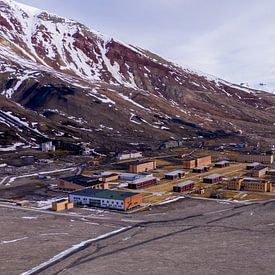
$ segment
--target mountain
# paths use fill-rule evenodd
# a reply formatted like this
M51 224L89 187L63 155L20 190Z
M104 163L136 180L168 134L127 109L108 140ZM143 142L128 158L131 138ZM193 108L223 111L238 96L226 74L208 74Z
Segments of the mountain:
M0 114L0 125L6 125L0 136L0 142L6 145L16 141L26 144L34 144L38 142L39 137L34 136L31 143L23 130L21 135L4 115L11 115L22 121L30 128L49 138L62 139L76 143L89 142L91 147L109 150L134 147L140 145L157 147L164 141L170 140L193 139L198 136L248 139L265 141L269 143L274 141L275 127L275 96L270 94L230 83L197 71L182 68L146 50L123 43L113 38L105 36L74 21L8 0L0 0L0 95L1 108L6 114ZM13 129L13 137L11 141L4 137Z

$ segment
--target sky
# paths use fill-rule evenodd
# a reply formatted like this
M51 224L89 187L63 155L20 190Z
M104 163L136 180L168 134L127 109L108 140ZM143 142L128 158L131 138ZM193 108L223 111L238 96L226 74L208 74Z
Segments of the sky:
M190 67L222 78L235 83L249 83L252 87L261 82L275 87L275 80L273 76L275 72L275 0L269 0L143 0L16 0L19 2L46 10L62 16L77 20L91 28L130 44L136 45L156 53L167 59L185 67Z

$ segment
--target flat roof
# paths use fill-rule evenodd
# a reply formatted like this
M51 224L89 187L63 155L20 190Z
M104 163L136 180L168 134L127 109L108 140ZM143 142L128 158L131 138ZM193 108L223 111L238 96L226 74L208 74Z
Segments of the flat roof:
M220 165L230 163L229 161L225 160L217 162L214 164L222 164Z
M141 161L143 160L139 160L135 161L129 162L130 165L139 165L149 163L155 162L155 160Z
M187 185L189 185L195 183L195 182L191 180L187 180L187 181L182 182L174 186L179 187L183 187Z
M200 166L192 168L195 169L200 169L198 170L202 169L209 168L209 166L205 166L207 165L204 166Z
M172 171L164 174L167 176L175 176L181 173L185 173L185 171L181 170L174 170L176 171Z
M80 185L84 187L88 187L90 186L97 185L99 182L99 178L98 176L94 177L88 177L80 175L75 175L77 176L74 176L62 178L60 179L62 180L76 184Z
M158 179L156 177L150 176L151 177L147 177L139 178L133 181L132 184L136 184L148 181L155 179Z
M257 166L261 164L262 163L256 162L252 162L254 163L248 163L247 166Z
M266 169L268 169L268 166L259 165L259 166L254 167L252 171L258 171Z
M224 177L220 174L212 174L203 178L208 179L213 179L221 177Z
M113 190L105 189L100 189L86 188L84 189L78 190L70 193L70 194L75 195L89 197L94 197L104 199L125 200L123 199L130 197L131 197L140 193L126 192Z
M262 182L260 180L253 178L252 178L246 177L248 178L243 178L244 181L255 182Z

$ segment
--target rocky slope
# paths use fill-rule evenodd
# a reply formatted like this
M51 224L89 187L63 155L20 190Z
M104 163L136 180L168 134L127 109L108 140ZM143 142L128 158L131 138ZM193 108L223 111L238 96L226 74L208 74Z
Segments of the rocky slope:
M76 143L83 141L90 142L92 147L115 149L143 144L157 146L166 140L215 135L242 136L254 139L264 139L271 142L275 135L275 97L270 94L253 90L226 82L220 79L177 66L148 51L128 45L89 29L76 21L70 20L8 0L0 0L0 96L1 107L19 117L29 117L29 128L33 125L44 135L50 138L67 139ZM28 137L17 137L22 143L28 143ZM13 143L14 139L10 141L6 139L6 143ZM13 112L9 104L14 104ZM6 98L11 99L8 104ZM23 108L12 102L20 104Z

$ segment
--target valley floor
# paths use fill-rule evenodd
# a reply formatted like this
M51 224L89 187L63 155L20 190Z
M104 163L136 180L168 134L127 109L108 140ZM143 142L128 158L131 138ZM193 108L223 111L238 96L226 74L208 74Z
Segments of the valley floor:
M106 211L95 213L88 211L86 217L81 217L78 213L70 212L66 215L61 215L38 213L29 213L21 209L7 209L4 204L0 205L1 216L0 227L0 234L1 274L18 274L24 271L31 270L63 251L83 241L94 238L91 242L61 259L47 263L35 273L30 272L25 274L168 274L272 274L275 266L275 249L273 244L275 220L275 201L260 203L240 204L225 202L186 199L174 203L157 207L150 211L133 214L125 214L111 213ZM105 233L110 234L104 239L95 239ZM127 228L116 234L111 233L122 228Z

